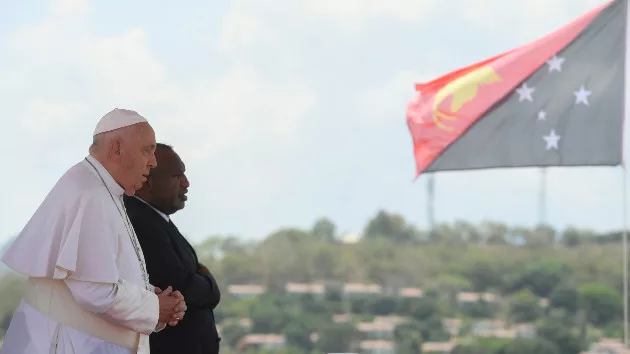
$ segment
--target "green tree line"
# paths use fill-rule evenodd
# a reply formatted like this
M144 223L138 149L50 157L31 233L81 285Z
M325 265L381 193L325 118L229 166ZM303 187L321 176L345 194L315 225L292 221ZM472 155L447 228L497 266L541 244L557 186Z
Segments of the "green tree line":
M196 246L199 256L217 278L224 294L216 313L217 324L235 318L249 318L252 324L248 328L235 324L222 326L222 352L234 351L246 333L281 334L287 339L286 348L272 352L318 353L351 351L363 339L356 326L356 322L369 321L376 316L406 316L407 321L396 326L391 339L398 353L419 353L426 342L457 341L452 353L511 354L536 352L566 354L578 353L599 337L620 337L622 314L622 263L619 232L603 234L572 228L557 231L548 226L530 228L487 222L476 225L463 221L439 225L432 231L420 230L399 215L381 211L367 222L358 241L339 236L334 222L325 218L316 221L312 228L305 230L294 228L281 229L258 241L246 241L236 236L213 236ZM348 299L337 291L327 291L325 296L292 296L285 292L285 284L323 282L327 284L360 283L379 284L384 290L416 286L424 291L422 298L401 298L386 292L366 298ZM535 327L535 338L477 338L469 331L475 321L499 319L513 325L531 322ZM0 335L8 324L12 312L19 300L23 280L12 275L4 278L0 290ZM265 286L266 293L253 298L240 300L229 295L227 289L229 284L253 284ZM463 306L456 301L460 292L494 293L501 300L495 303L480 300ZM444 326L444 318L459 318L463 324L462 334L452 335ZM333 314L352 313L352 321L340 323L332 321Z

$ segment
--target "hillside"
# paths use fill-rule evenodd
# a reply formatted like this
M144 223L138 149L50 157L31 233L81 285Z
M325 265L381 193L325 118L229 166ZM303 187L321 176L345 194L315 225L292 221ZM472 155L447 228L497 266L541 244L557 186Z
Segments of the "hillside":
M14 240L16 238L11 238L3 244L0 248L0 259L8 249ZM0 262L0 277L7 273L9 270L4 263Z
M275 353L316 353L360 351L366 353L404 353L433 352L463 354L528 354L535 351L544 354L575 354L590 349L617 351L621 334L622 302L621 278L622 274L619 234L598 235L587 230L509 227L500 223L439 225L433 232L424 232L407 223L399 216L381 212L367 223L361 239L356 242L345 242L335 233L335 226L330 220L320 219L311 230L287 229L279 230L260 242L245 243L234 237L212 237L196 247L201 260L218 279L223 295L215 314L222 336L222 353L267 349ZM4 278L0 292L0 316L6 326L13 307L19 299L20 279Z

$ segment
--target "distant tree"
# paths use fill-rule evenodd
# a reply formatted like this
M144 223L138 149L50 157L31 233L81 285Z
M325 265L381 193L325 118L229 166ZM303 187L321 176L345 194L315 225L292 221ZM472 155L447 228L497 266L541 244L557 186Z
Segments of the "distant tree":
M536 228L527 234L528 236L525 240L527 246L534 247L545 247L554 244L556 235L556 231L548 225L538 225Z
M502 288L504 281L504 270L500 268L496 262L493 263L489 261L482 260L476 261L466 267L463 272L463 276L470 281L474 291L478 291L480 292L489 290L495 288Z
M580 306L586 313L588 321L596 325L605 325L618 319L622 311L622 295L615 289L605 284L591 283L582 285L578 289L578 301Z
M511 322L535 322L537 339L519 341L491 339L477 340L467 337L454 349L453 354L519 354L527 351L546 354L577 354L593 336L620 337L624 333L621 325L622 301L620 284L621 272L620 232L602 237L588 230L565 229L555 247L548 247L555 239L550 230L508 226L502 223L486 222L478 227L464 221L438 224L429 239L399 215L382 211L366 223L364 239L356 243L329 242L336 232L334 224L326 218L318 220L311 229L284 228L276 231L263 240L249 241L236 237L216 237L195 246L198 255L214 274L222 291L222 299L215 311L216 323L222 323L222 353L235 354L235 348L230 348L247 332L284 334L288 347L284 350L267 350L251 348L251 353L300 354L321 354L331 352L357 352L360 338L356 331L356 322L372 321L375 315L395 315L408 317L408 323L395 327L396 352L418 353L422 342L449 340L449 334L442 322L444 317L465 319L460 333L467 336L471 318L497 318L497 313ZM24 279L8 276L0 281L0 340L22 295ZM375 283L382 286L383 294L366 296L361 300L350 300L339 285L349 283ZM505 300L495 305L481 301L467 305L458 303L457 294L462 291L487 291L499 293ZM285 292L286 283L307 283L326 282L326 294L297 295ZM266 286L265 294L240 299L226 291L229 284L257 284ZM422 298L399 297L396 291L399 287L417 287L424 291ZM234 318L251 318L252 328L228 325L223 320ZM334 323L333 316L348 313L347 323ZM549 298L549 307L544 310L539 305L540 296Z
M457 220L454 224L453 228L458 236L461 240L471 244L478 244L482 243L483 239L481 234L477 228L473 224L463 220Z
M289 324L292 319L289 311L285 308L281 308L268 301L258 302L253 303L250 312L250 317L252 321L252 327L251 331L254 333L281 333L284 328Z
M354 314L370 314L369 304L371 300L365 297L359 297L361 298L357 298L349 300L350 308L350 312Z
M615 232L611 232L599 235L595 240L596 243L601 244L620 243L622 238L623 233L621 231L617 231Z
M429 237L429 241L434 244L439 244L456 245L465 243L464 239L470 231L469 225L461 222L453 226L447 223L440 223L436 225L434 229L430 231Z
M416 240L415 228L409 225L401 215L395 214L389 214L384 211L379 211L375 217L369 221L364 230L363 236L367 239L387 238L399 243L411 242Z
M542 322L537 328L537 336L555 344L558 348L560 353L579 353L584 349L581 341L579 337L579 332L573 328L570 319L549 317Z
M572 314L575 314L578 308L578 294L577 289L569 285L565 284L560 284L552 291L549 297L549 303L552 308L563 309Z
M541 338L537 338L533 339L516 339L508 343L502 348L501 353L504 354L530 354L534 353L539 354L562 354L557 346L553 343L545 339Z
M332 323L319 329L319 338L315 346L318 350L324 353L334 353L351 352L355 349L354 346L355 341L359 338L359 334L354 326L349 323Z
M222 253L229 253L233 254L238 253L246 253L248 246L242 242L242 240L235 236L229 236L221 239L219 248ZM211 242L211 246L215 243Z
M540 297L548 297L553 289L559 284L562 279L567 278L570 274L569 269L563 264L553 261L543 261L538 263L528 266L517 280L512 286L512 290L528 289L536 295Z
M307 314L303 313L303 314L296 316L290 321L286 325L282 332L284 334L288 344L295 347L300 348L307 352L314 348L311 338L311 335L315 330L312 319L309 319Z
M442 342L450 340L450 335L444 326L442 317L438 315L434 315L421 321L416 321L418 324L417 329L418 329L422 339L427 342Z
M437 304L437 300L425 297L417 299L405 299L401 304L402 308L397 312L411 317L415 320L420 322L425 321L439 314L439 308Z
M457 345L450 354L501 354L503 349L507 344L511 342L509 339L487 338L481 338L483 339L478 339L472 342Z
M492 303L487 302L482 299L476 302L463 304L461 308L462 313L469 317L474 318L493 318L497 311L498 310L496 305Z
M222 328L221 332L222 344L224 343L231 347L236 347L238 343L247 333L246 329L242 326L238 324L229 324Z
M275 246L281 244L296 244L310 239L310 234L306 231L294 228L287 228L283 229L279 229L271 234L264 240L260 246L263 247L268 245L271 246Z
M384 296L368 300L366 304L368 309L369 313L373 314L377 316L385 316L394 314L399 306L399 302L397 298L390 296Z
M0 278L0 342L4 335L4 334L8 328L14 312L20 301L24 290L25 280L23 277L12 274Z
M334 223L330 219L326 218L321 218L315 222L311 231L312 235L317 239L321 241L327 242L331 242L335 240L336 236L336 227Z
M562 232L561 240L562 244L566 246L567 247L575 247L579 245L584 241L581 236L579 230L575 229L576 228L569 227Z
M481 229L482 237L486 243L498 245L507 243L508 229L506 225L502 223L492 222L487 221L481 224Z
M418 354L422 353L422 331L424 330L424 326L420 323L416 321L412 321L396 326L394 333L394 338L396 345L396 352L403 354Z
M532 293L528 290L523 290L513 295L508 299L509 303L509 315L511 320L515 322L532 322L538 319L542 314L542 310L539 304L539 299Z

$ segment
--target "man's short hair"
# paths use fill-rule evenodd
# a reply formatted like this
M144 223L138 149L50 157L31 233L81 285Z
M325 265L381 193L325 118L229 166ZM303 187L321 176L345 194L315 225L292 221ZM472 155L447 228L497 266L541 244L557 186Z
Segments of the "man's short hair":
M160 149L173 150L173 146L163 143L157 143L156 145L156 149Z
M172 146L164 143L156 143L156 151L160 149L163 149L169 151L174 151ZM151 176L153 172L154 169L152 167L149 171L149 176Z

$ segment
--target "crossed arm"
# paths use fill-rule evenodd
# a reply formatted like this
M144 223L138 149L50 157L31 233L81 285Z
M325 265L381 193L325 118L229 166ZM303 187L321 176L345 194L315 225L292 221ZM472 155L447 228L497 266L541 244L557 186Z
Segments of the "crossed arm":
M168 292L161 297L171 296L171 299L161 301L157 293L162 293L162 289L155 289L156 294L149 291L140 286L122 279L116 284L83 281L67 278L65 282L79 306L85 310L96 314L108 321L130 330L148 335L161 330L165 327L167 322L171 325L177 325L177 318L181 318L186 309L186 305L181 294Z
M186 267L176 252L173 244L168 234L157 223L137 223L134 227L137 235L141 242L146 263L152 284L159 287L172 286L174 290L179 290L186 300L187 308L214 308L220 300L220 292L214 277L203 267L207 273L201 274L201 268L192 270Z

